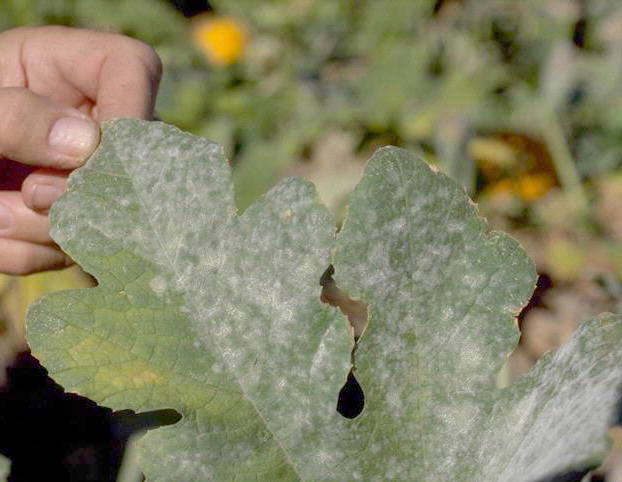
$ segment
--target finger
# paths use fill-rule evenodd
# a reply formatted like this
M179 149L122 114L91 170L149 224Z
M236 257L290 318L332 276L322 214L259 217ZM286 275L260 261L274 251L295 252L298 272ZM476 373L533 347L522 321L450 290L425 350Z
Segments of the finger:
M61 106L24 88L10 88L0 88L0 156L25 164L64 169L74 168L82 164L95 149L99 141L99 129L96 123L75 109Z
M0 273L15 275L25 275L47 270L61 269L71 265L74 262L56 246L50 246L42 245L16 240L0 238Z
M21 191L23 203L29 208L35 211L43 212L47 212L51 206L66 189L69 171L62 171L50 169L38 169L27 176L24 180L21 186Z
M115 117L134 117L146 119L152 118L155 99L162 70L160 59L152 48L137 40L118 34L55 26L15 29L5 34L4 43L8 45L18 44L22 46L20 62L28 78L28 87L34 91L63 103L67 102L82 109L92 106L92 115L99 122ZM23 85L24 79L16 78L13 85ZM0 39L0 53L3 43ZM8 61L16 62L15 58Z
M50 228L49 217L45 214L36 212L27 207L24 203L20 192L12 191L7 192L0 192L0 238L25 241L30 243L47 244L54 243L49 234ZM0 250L0 258L4 258L5 254Z
M94 117L100 122L117 117L132 117L144 119L152 119L156 95L161 74L161 66L159 58L151 48L137 41L124 37L116 39L119 43L123 44L116 53L110 53L102 65L98 81L96 96L96 103L93 113Z

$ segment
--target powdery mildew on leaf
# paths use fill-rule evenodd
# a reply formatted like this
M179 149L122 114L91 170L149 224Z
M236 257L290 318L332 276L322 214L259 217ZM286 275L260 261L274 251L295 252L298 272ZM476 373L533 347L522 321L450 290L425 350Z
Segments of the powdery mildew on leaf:
M345 319L336 310L319 303L319 278L329 263L335 228L331 215L318 205L312 186L302 180L287 179L239 218L235 213L227 163L220 147L162 124L124 120L105 125L101 146L85 167L71 174L68 193L53 209L54 239L100 282L97 288L53 296L33 307L32 314L43 319L41 324L31 323L30 340L46 361L60 382L115 409L128 408L138 411L175 407L184 417L176 426L150 432L141 442L141 462L149 480L241 480L259 472L264 480L297 480L298 465L292 462L299 433L315 429L314 416L334 417L335 397L347 375L352 344Z
M366 394L366 407L361 419L381 421L382 429L371 432L366 463L377 462L373 455L391 447L392 459L383 465L384 475L377 480L535 481L551 474L597 463L606 447L605 432L614 420L622 375L622 325L615 315L586 323L565 347L543 359L527 377L505 390L493 390L493 379L519 338L514 319L530 295L535 279L534 267L515 240L499 232L486 233L486 226L460 188L447 177L428 168L405 151L391 147L379 150L368 164L366 176L352 195L349 220L340 234L335 264L336 282L352 295L368 301L370 313L367 329L356 351L356 374Z
M335 243L333 219L318 203L314 189L303 180L286 179L239 217L235 212L228 166L218 146L160 123L120 119L104 125L101 146L85 166L71 174L68 193L52 208L53 239L100 282L98 288L52 294L33 305L29 314L29 342L57 382L115 409L152 410L174 407L184 417L177 424L150 432L139 443L140 462L149 480L234 481L529 481L594 460L603 454L605 430L613 416L621 372L620 321L614 316L588 322L562 350L542 361L531 374L507 390L494 390L493 378L519 338L514 319L534 288L535 269L516 241L500 233L487 233L486 225L460 187L404 151L392 147L379 150L369 163L365 177L352 196L349 219ZM358 419L346 420L335 411L338 392L350 367L351 335L343 315L319 302L319 280L333 253L337 284L369 303L369 324L356 351L356 375L365 391L366 405Z

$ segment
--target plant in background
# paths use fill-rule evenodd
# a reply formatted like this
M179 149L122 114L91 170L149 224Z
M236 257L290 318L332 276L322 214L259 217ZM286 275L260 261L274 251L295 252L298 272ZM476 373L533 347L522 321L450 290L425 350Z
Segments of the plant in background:
M10 472L10 461L4 457L0 455L0 480L6 480Z
M534 481L562 472L587 470L600 462L606 449L606 430L615 420L622 377L622 318L608 314L586 322L563 348L545 356L527 376L505 389L494 389L494 378L519 338L515 318L528 299L535 284L535 268L518 243L503 233L491 231L459 185L399 148L380 148L368 163L365 176L351 196L348 219L336 237L333 217L320 205L312 185L297 178L285 179L241 215L236 214L228 164L219 146L161 123L121 120L105 123L101 145L85 166L71 173L68 191L52 209L53 239L100 282L96 288L50 294L30 307L27 340L58 382L116 410L175 410L182 417L176 424L148 432L138 443L139 462L148 480L383 481L441 480ZM339 311L320 302L320 276L332 263L338 286L368 304L368 325L356 345L347 321ZM336 411L337 394L352 369L366 396L363 411L351 420Z

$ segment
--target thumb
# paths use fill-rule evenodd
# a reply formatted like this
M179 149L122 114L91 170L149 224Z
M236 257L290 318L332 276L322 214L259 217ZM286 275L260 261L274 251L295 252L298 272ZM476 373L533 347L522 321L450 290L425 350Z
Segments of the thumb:
M4 157L20 163L59 169L70 169L80 166L94 151L99 141L99 126L86 115L75 109L59 105L48 99L32 92L25 88L6 87L0 89L0 157Z

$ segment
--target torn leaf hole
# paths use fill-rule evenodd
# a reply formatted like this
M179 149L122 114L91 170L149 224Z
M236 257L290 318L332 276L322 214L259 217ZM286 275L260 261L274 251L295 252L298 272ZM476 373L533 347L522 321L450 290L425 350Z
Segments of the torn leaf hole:
M359 338L364 331L367 321L367 304L360 300L354 300L345 292L338 287L333 279L334 272L334 267L330 265L320 279L320 283L322 290L320 297L321 301L332 306L338 307L347 318L352 328L355 340Z
M356 418L362 411L364 407L364 394L361 387L351 371L349 372L345 385L340 389L337 406L337 411L344 417L350 419Z
M355 367L354 358L356 347L356 343L364 331L366 326L368 317L367 304L359 300L354 300L345 292L338 288L333 278L334 272L334 268L331 264L321 277L320 282L322 289L320 300L323 302L339 308L342 313L346 316L350 324L355 342L351 355L352 368L349 373L346 382L339 392L337 406L337 411L346 418L352 419L357 417L362 411L364 407L364 393L360 385L353 374Z

